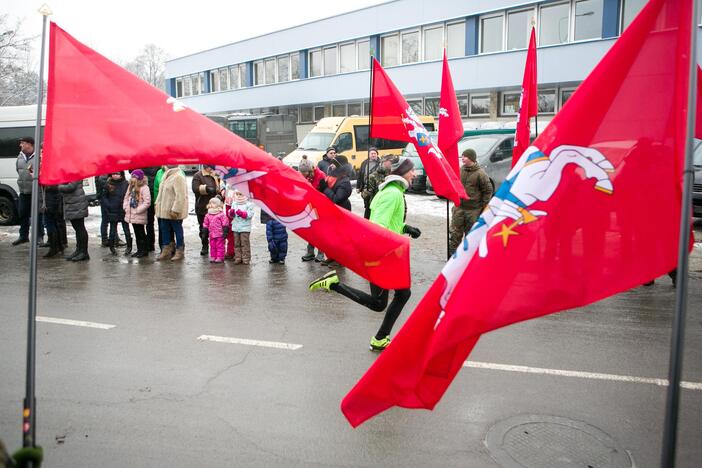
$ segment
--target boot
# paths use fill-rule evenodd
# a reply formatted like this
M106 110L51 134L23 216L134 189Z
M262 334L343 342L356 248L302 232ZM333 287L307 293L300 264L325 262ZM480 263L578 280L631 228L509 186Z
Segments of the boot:
M207 238L203 238L201 232L200 238L201 236L202 248L199 255L204 256L208 255L209 251L209 239Z
M133 240L131 234L127 234L126 237L126 248L124 254L124 256L129 256L132 252Z
M115 248L115 244L116 244L115 240L109 240L108 242L108 246L112 255L117 255L116 249Z
M141 258L147 256L148 256L148 251L146 238L140 241L137 237L136 243L137 245L137 252L131 255L131 257L136 258Z
M171 258L171 256L173 253L173 244L169 244L164 246L159 256L158 258L157 256L157 261L167 260Z
M315 256L314 250L316 249L310 244L307 245L307 250L306 254L301 257L302 261L306 262L314 260Z
M184 257L184 247L181 247L176 249L175 254L171 259L171 261L175 262L176 261L182 261Z
M324 261L324 253L320 251L319 250L314 260L319 263Z
M43 258L50 258L54 257L64 249L61 248L57 233L47 233L49 245L50 248L48 252L43 255Z
M74 251L70 254L64 257L67 261L70 261L80 253L78 246L77 244L76 247Z
M82 249L76 256L71 259L71 261L76 262L89 260L90 258L89 253L88 255L87 249Z

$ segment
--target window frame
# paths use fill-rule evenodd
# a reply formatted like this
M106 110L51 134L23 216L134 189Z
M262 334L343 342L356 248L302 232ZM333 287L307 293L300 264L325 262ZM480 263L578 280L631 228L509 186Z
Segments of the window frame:
M422 62L422 32L421 28L413 28L409 29L403 30L399 32L400 37L399 38L399 65L408 65L420 63ZM417 60L413 62L403 62L403 56L404 48L403 39L405 35L416 34L417 34Z
M395 32L381 35L379 38L380 50L380 63L384 68L388 67L392 67L396 66L401 65L401 42L400 31ZM383 64L384 53L383 40L384 38L388 38L390 37L395 37L398 42L396 58L396 63L393 65L387 65Z
M338 50L337 54L338 60L338 70L337 74L352 73L358 70L358 57L356 45L358 41L347 41L349 42L338 43ZM342 55L341 53L342 47L347 47L349 46L353 46L353 69L349 71L342 71Z
M503 116L507 117L516 116L519 114L519 106L517 103L517 107L514 113L509 113L505 112L504 106L505 96L508 95L514 95L518 96L517 102L519 102L519 98L522 92L518 90L516 91L506 91L500 92L500 97L499 116Z
M324 77L324 62L323 49L321 47L308 50L308 57L307 64L308 72L307 76L310 78ZM320 72L317 76L312 74L312 65L313 67L312 55L315 53L319 53Z
M347 107L346 103L336 103L331 105L332 109L331 110L332 117L346 117L347 115ZM340 107L338 106L343 106L343 115L339 116L335 116L335 107Z
M289 69L290 81L293 81L300 80L300 56L299 52L289 53ZM293 79L293 61L296 61L297 65L296 64L297 72L297 77ZM296 57L295 59L292 57Z
M576 91L577 87L563 87L558 90L558 110L562 109L564 105L563 99L563 95L565 92L569 92L573 93Z
M291 81L291 59L290 54L282 54L284 55L279 55L275 57L276 70L275 71L275 83L282 83L286 82ZM280 81L280 72L279 61L283 59L287 60L287 76L285 80Z
M446 49L447 54L447 58L451 58L466 57L465 43L465 39L463 42L463 55L453 56L449 53L449 42L448 44L449 27L451 26L463 24L464 36L465 37L466 28L465 19L461 20L457 20L445 22L444 25L445 30L444 33L444 45Z
M577 3L586 0L570 0L570 27L569 33L570 37L568 43L576 43L588 41L598 40L602 39L602 31L601 22L600 25L599 36L589 38L581 39L576 40L575 36L576 28L576 9ZM604 0L602 0L602 9L601 16L604 17ZM619 16L623 16L623 8L622 9Z
M527 34L526 43L523 48L508 49L509 33L509 14L521 13L531 11L533 16L533 24L538 36L539 26L538 19L539 10L537 5L528 7L511 9L505 11L504 33L503 44L503 51L515 51L528 49L529 43L529 37L530 31L527 26Z
M557 88L547 88L543 89L538 89L537 94L537 115L554 115L558 112L559 108L559 103L560 93ZM554 108L553 112L543 112L538 109L538 95L546 94L549 93L553 93L554 97Z
M263 59L264 67L264 77L265 79L264 84L269 85L276 84L277 74L277 57L268 57ZM271 82L268 82L268 76L267 65L272 61L273 63L273 78Z
M490 116L490 93L472 93L468 95L468 109L469 117L481 117ZM472 108L472 102L473 98L488 98L488 109L486 113L473 113Z
M574 28L573 5L573 0L568 0L566 1L557 1L539 4L538 9L537 23L538 27L537 32L537 45L540 47L557 46L572 43L573 32ZM541 20L541 13L544 8L552 8L561 5L568 5L568 21L569 21L566 40L564 42L542 45L541 42L541 28L543 23Z
M478 50L480 55L487 54L496 53L504 51L506 46L505 42L506 24L505 26L506 18L506 11L499 12L486 14L479 16L478 21L479 26L478 43ZM488 19L492 19L495 18L500 18L502 22L501 41L502 43L500 48L496 50L487 52L483 52L483 33L484 29L483 25L483 21Z
M265 63L264 59L261 59L253 61L253 86L261 86L265 85ZM262 72L260 77L261 81L259 84L259 74L257 71L257 65L260 64Z
M435 61L442 60L442 56L444 47L445 45L447 50L447 33L448 23L436 23L434 24L422 26L421 30L421 34L420 41L421 51L420 62ZM435 30L441 30L441 36L440 47L441 53L439 58L435 59L427 59L426 54L427 47L426 46L426 32Z
M332 45L324 46L321 48L322 52L322 76L333 76L339 74L339 63L340 59L339 54L339 44L334 44ZM333 49L335 52L335 72L332 74L326 74L326 63L327 62L325 52Z
M323 105L320 106L318 105L314 106L312 106L313 108L313 122L317 122L322 119L325 118L325 106ZM318 120L316 116L317 110L321 108L322 110L322 117L319 119Z
M370 70L370 38L355 40L356 46L356 71L361 71ZM361 58L359 55L359 44L364 43L364 42L368 44L368 55L366 58L366 63L361 68L361 64L360 60Z

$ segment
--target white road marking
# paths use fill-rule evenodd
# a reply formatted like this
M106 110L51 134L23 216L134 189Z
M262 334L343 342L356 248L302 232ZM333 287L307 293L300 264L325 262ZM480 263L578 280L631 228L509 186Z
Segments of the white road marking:
M304 345L298 344L266 341L227 337L216 336L208 335L201 335L196 339L200 341L207 341L254 346L274 348L280 349L295 350L302 348Z
M532 367L515 365L509 365L492 363L473 361L465 361L462 367L495 370L557 376L625 382L651 384L664 387L668 385L668 379L650 378L611 374L576 371ZM682 381L680 387L693 390L702 390L702 383Z
M116 327L116 325L83 321L48 317L40 316L36 316L36 321L41 322L75 326L92 328L103 329L107 330Z

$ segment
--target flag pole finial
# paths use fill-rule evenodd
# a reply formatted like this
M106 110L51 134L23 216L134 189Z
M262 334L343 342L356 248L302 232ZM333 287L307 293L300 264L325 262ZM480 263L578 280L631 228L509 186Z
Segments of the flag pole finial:
M38 9L38 11L41 15L46 17L51 15L54 13L53 12L49 6L45 3Z

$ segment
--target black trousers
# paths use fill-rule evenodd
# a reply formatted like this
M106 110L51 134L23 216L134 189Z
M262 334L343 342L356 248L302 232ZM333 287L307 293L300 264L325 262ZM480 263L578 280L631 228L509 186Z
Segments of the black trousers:
M146 245L148 251L154 251L155 247L155 231L154 227L155 215L155 209L153 203L149 207L147 213L147 223L145 227L146 231ZM136 235L136 228L135 233Z
M348 286L341 283L331 285L331 289L361 305L377 312L382 312L388 304L389 294L389 290L384 289L370 283L370 294ZM394 295L392 300L387 308L384 318L378 331L375 336L376 339L381 339L390 335L393 326L411 295L411 289L394 290Z
M148 251L149 248L147 231L146 233L145 229L146 225L140 224L132 224L132 228L133 228L136 240L137 251L144 252Z
M110 220L109 223L109 241L111 242L116 240L117 236L117 227L118 223L122 225L123 232L127 240L131 240L131 236L128 223L124 221Z
M77 250L87 252L88 248L88 234L84 222L85 218L79 218L70 220L72 226L76 234Z
M23 239L29 239L29 233L31 217L31 208L32 194L20 194L18 200L18 212L20 224L19 237ZM37 239L40 239L44 237L44 228L42 214L38 213L38 225Z

